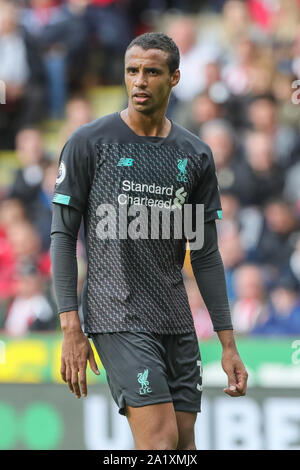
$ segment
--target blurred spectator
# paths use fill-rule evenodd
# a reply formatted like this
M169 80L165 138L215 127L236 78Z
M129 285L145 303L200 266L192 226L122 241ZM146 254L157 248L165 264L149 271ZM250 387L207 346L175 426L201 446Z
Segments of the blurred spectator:
M196 96L192 102L187 105L179 107L174 116L174 120L189 130L197 135L201 132L201 126L205 123L209 121L221 118L223 113L223 109L221 105L212 100L208 93L203 93Z
M239 176L244 174L247 170L245 167L247 166L241 148L238 144L233 127L225 119L217 119L204 123L201 128L200 137L209 145L213 153L218 179L220 190L230 190L240 197L241 188L243 188L245 181Z
M36 124L43 117L44 113L45 90L44 85L44 70L38 54L36 44L18 27L18 11L12 2L2 1L0 4L0 55L1 59L0 76L0 80L5 81L6 93L6 104L0 104L0 149L9 149L14 147L14 139L17 132L21 127Z
M278 336L283 335L290 335L294 336L300 334L300 295L299 284L297 284L290 278L284 278L279 280L277 284L272 289L271 293L269 314L266 319L262 318L257 323L251 333L256 335L260 334L267 335L274 335Z
M254 130L262 132L270 136L274 143L274 147L273 151L276 163L282 167L285 168L289 166L293 163L293 154L297 141L297 134L294 129L287 126L279 125L276 102L270 94L265 96L261 96L255 97L249 107L248 113L250 124Z
M24 261L28 259L37 260L40 254L40 248L41 246L39 237L34 228L28 221L22 221L12 224L7 230L7 237L11 247L14 257L15 265L19 264Z
M221 83L222 82L221 75L221 66L220 62L216 61L211 61L206 63L204 70L205 76L205 83L206 89L208 89L212 86L217 83Z
M257 60L253 62L252 66L249 72L249 84L250 92L252 96L259 96L268 94L270 92L274 78L275 71L273 62L269 54L264 55Z
M241 244L247 255L247 260L255 259L255 252L262 233L264 220L262 215L258 208L251 206L245 207L241 207L239 200L234 192L230 191L222 191L221 193L221 202L224 221L229 221L233 224L236 224L239 230L239 233Z
M243 0L216 0L207 2L207 7L211 9L216 2L219 5L220 15L210 15L204 16L199 32L204 37L219 48L220 52L220 57L223 63L227 63L232 62L236 52L236 47L241 37L248 36L252 34L253 25L251 23L246 2Z
M253 99L249 107L248 114L250 123L254 129L254 130L264 132L269 134L273 134L276 129L276 103L272 96L258 96Z
M211 61L207 63L204 69L204 73L205 87L206 92L212 101L220 106L228 104L231 98L230 91L227 86L222 80L222 69L220 60L218 61Z
M246 138L246 165L239 166L236 178L235 189L240 201L244 205L258 205L262 204L268 199L278 195L282 192L284 180L284 175L281 169L274 163L274 143L270 135L260 132L250 132Z
M222 15L222 44L224 44L227 50L232 53L241 36L250 33L251 25L248 10L245 1L241 0L227 0L224 4Z
M209 145L213 153L216 169L218 171L228 166L232 160L234 156L235 148L235 137L234 132L231 126L224 120L219 119L217 120L213 120L209 122L202 126L200 133L201 138ZM220 184L221 175L218 175L219 183Z
M21 13L21 20L25 27L33 36L38 37L47 25L56 23L60 17L61 7L59 3L52 0L29 0L25 5L29 8L24 8Z
M41 242L38 234L32 225L28 222L26 223L22 222L20 223L15 223L8 229L7 234L8 240L12 249L12 250L16 267L21 262L29 259L34 261L43 275L48 276L50 272L50 262L49 253L41 254Z
M3 202L1 206L2 225L1 229L2 235L0 238L0 317L3 317L3 308L6 308L8 302L17 295L18 291L17 273L20 266L24 263L30 262L35 264L38 268L40 275L49 278L51 265L49 253L41 254L41 244L39 236L34 228L25 217L20 206L15 202ZM11 207L15 213L19 213L17 220L13 221L5 214Z
M61 148L73 132L80 126L89 123L93 118L92 112L92 108L90 102L85 97L81 96L75 96L67 102L66 107L65 117L66 119L62 128L61 133Z
M180 65L181 77L180 81L173 92L177 99L184 102L191 100L199 93L205 89L204 73L205 65L217 59L219 53L219 49L208 43L198 42L196 24L192 18L188 17L177 17L170 25L168 29L167 34L174 40L178 47L180 52Z
M270 34L274 37L276 41L281 42L285 41L290 42L295 36L298 26L299 28L300 14L300 7L299 0L278 0L278 2L270 2L269 8L273 8L274 12L273 17L271 23L271 29Z
M90 0L89 11L88 11L90 19L93 20L93 25L100 43L102 45L112 51L116 50L123 53L130 41L132 33L131 29L130 20L128 16L127 2L121 2L117 0Z
M49 200L45 195L42 188L42 183L44 176L46 161L46 156L44 152L43 139L41 132L33 127L19 132L16 138L16 147L17 155L21 164L21 168L16 173L15 179L12 185L9 197L21 199L25 205L28 217L40 234L42 241L42 248L44 252L49 248L50 244L51 208Z
M62 116L68 92L68 86L73 86L78 87L81 82L87 63L88 56L87 52L88 48L88 27L85 12L88 0L69 0L64 4L56 7L51 0L31 0L31 7L23 10L22 20L25 27L36 39L39 45L43 57L45 68L47 72L49 105L50 115L55 118Z
M18 199L11 199L13 198L1 201L0 206L0 233L5 236L7 231L13 224L26 221L27 220L26 216L26 212L23 203Z
M247 0L248 9L253 23L261 30L279 40L288 40L294 34L296 26L299 20L299 3L297 6L297 0L279 0L275 1L255 0Z
M18 159L21 166L16 172L16 176L11 188L10 195L12 197L18 198L26 204L32 203L37 198L43 176L43 160L45 159L43 145L43 138L41 132L35 128L28 128L19 132L16 137L16 150Z
M23 335L29 331L42 331L55 329L57 319L49 302L44 293L44 283L39 274L35 265L28 262L19 266L16 278L16 295L9 307L4 323L4 332L13 336L19 336Z
M272 92L276 100L278 113L277 112L278 120L279 124L288 127L299 130L300 116L300 107L295 105L292 101L292 95L295 91L291 86L295 79L295 77L288 73L277 72L273 80L272 87ZM291 158L295 161L295 156ZM300 153L298 151L298 156Z
M117 0L90 0L87 13L88 26L98 46L98 63L99 61L99 56L102 56L102 65L100 68L100 76L103 83L121 83L123 78L123 56L126 48L133 38L133 26L129 12L130 2Z
M234 330L239 334L246 334L250 332L258 322L259 318L265 316L267 307L266 302L266 295L262 273L259 267L251 264L244 264L235 270L234 279L234 286L236 294L236 300L232 307L232 318Z
M15 268L15 261L13 249L8 238L8 233L13 227L16 224L20 226L27 223L25 210L23 204L17 199L9 199L1 202L0 207L0 304L3 299L7 299L15 294L14 272Z
M270 201L266 204L264 213L266 222L262 231L260 240L258 244L256 253L258 262L267 265L272 268L276 276L290 274L289 261L294 249L295 240L294 239L294 234L297 229L299 230L299 223L292 208L287 202L282 199L275 199Z
M236 55L235 59L226 66L223 70L223 77L224 81L230 90L234 95L244 95L250 92L251 88L251 77L250 79L253 64L256 58L256 48L253 42L247 37L243 37L237 42L235 51Z

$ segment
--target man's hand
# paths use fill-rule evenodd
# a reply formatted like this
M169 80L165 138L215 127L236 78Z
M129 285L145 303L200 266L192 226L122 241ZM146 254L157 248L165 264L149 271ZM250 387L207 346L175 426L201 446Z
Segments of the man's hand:
M63 332L63 337L61 361L61 374L62 378L68 385L71 392L75 394L77 398L84 397L87 395L86 373L87 361L89 361L91 368L96 375L100 374L95 360L93 351L89 341L82 331L77 311L73 312L66 312L61 314L61 324ZM79 381L78 378L78 372L79 374Z
M246 394L248 374L245 368L236 348L232 347L227 349L223 349L222 360L222 366L224 370L228 377L228 387L224 388L224 392L229 395L233 397L243 396Z
M222 330L217 332L219 338L223 348L222 361L222 366L224 370L228 377L228 387L224 388L224 392L233 397L242 396L246 394L248 374L245 368L237 350L235 343L233 332L232 330Z

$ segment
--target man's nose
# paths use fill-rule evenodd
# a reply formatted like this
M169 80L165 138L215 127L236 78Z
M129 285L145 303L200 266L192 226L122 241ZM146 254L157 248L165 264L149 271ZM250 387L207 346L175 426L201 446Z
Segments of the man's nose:
M143 88L147 86L147 83L146 76L142 71L138 73L135 78L135 86L138 88Z

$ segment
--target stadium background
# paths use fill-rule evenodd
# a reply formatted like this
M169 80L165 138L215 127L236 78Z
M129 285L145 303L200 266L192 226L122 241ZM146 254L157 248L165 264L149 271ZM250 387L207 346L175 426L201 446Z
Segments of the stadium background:
M79 125L125 106L126 98L122 82L124 48L135 35L148 31L164 31L174 38L180 49L182 78L170 101L168 116L202 137L213 149L222 198L223 222L218 222L219 244L225 267L229 298L239 351L249 373L248 395L234 400L222 392L227 380L221 366L221 350L192 275L188 254L185 263L184 276L202 354L204 369L203 411L197 421L196 438L199 449L300 449L300 132L300 17L300 0L144 0L55 0L0 1L0 449L125 449L133 446L126 420L119 416L109 394L103 370L100 379L89 373L89 396L84 400L75 400L59 377L61 337L51 281L51 268L49 254L52 194L57 172L57 162L64 142ZM82 232L78 244L79 271L78 294L85 276L86 263Z

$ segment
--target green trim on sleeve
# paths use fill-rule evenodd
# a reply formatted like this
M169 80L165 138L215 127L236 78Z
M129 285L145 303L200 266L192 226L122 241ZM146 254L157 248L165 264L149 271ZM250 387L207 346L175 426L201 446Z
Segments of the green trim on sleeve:
M217 214L219 219L222 219L223 217L222 210L217 210Z
M69 205L71 197L66 195L56 193L53 198L53 202L65 205Z

